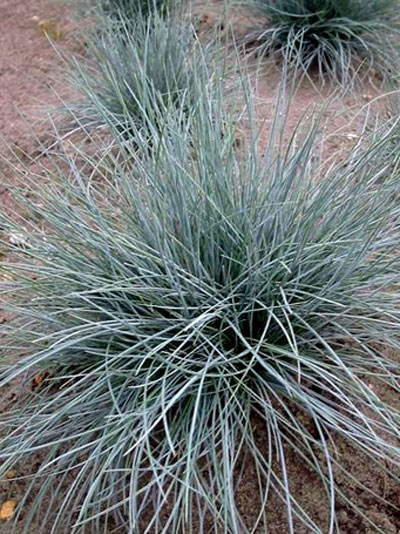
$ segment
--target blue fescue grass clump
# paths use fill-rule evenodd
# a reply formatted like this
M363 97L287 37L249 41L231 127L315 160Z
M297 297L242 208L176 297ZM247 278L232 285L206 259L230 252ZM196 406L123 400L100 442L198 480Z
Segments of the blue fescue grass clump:
M179 5L183 3L181 0L100 0L100 13L117 21L134 21L139 16L150 17L155 13L162 15L167 15L168 12L174 11Z
M133 26L123 24L116 33L114 24L105 24L100 37L95 39L90 48L89 60L83 62L76 60L71 64L70 79L80 98L65 110L67 118L73 119L68 131L83 129L89 133L96 129L101 132L109 132L122 139L130 139L132 131L140 129L145 137L153 138L162 132L164 125L164 116L179 109L183 119L199 97L195 81L202 78L218 77L218 73L212 67L216 43L210 43L209 47L200 48L193 25L178 19L171 19L167 25L160 16L154 15L150 20L139 16Z
M165 120L165 136L131 168L116 168L102 178L100 165L88 177L67 157L70 172L65 173L65 161L49 180L23 173L22 184L35 190L35 196L14 193L31 215L20 223L2 216L3 235L20 237L5 241L12 254L2 268L7 275L0 294L15 318L2 326L1 386L30 382L32 375L41 376L33 393L1 417L6 433L1 440L2 474L28 455L42 450L42 463L26 496L34 496L24 523L27 533L36 516L55 533L106 532L112 517L123 532L165 534L220 532L235 534L269 528L265 504L274 492L287 506L288 533L302 522L309 533L336 533L335 498L342 495L333 475L344 469L334 447L337 439L345 439L393 477L399 462L399 409L389 405L370 386L379 382L399 394L399 364L389 355L400 348L398 170L378 157L390 140L390 132L370 147L357 146L347 161L330 167L319 180L316 129L312 126L286 149L276 124L263 159L258 154L256 128L239 150L234 143L239 119L227 111L222 96L205 91L191 111L188 126L172 114ZM287 462L288 448L321 480L321 499L326 499L331 511L329 522L318 525L292 494ZM246 474L240 465L245 454L255 467L260 496L254 503L254 525L247 524L235 499ZM265 434L266 449L259 445L253 419Z
M322 80L329 78L346 86L351 85L357 77L364 77L371 73L378 73L386 78L396 75L399 63L400 20L398 10L398 2L394 0L373 0L369 1L353 0L252 0L249 4L255 7L259 15L267 18L268 22L249 33L247 40L253 44L262 55L278 51L282 55L286 63L299 73L309 75L316 71Z

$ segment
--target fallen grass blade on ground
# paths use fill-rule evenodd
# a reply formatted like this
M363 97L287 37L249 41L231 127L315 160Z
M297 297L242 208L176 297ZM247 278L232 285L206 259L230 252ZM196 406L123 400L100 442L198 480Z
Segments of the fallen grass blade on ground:
M315 128L312 123L302 136L285 149L277 122L264 158L258 156L257 127L238 150L235 140L239 119L225 111L222 98L206 87L189 114L189 127L170 114L168 133L159 137L153 151L147 151L130 170L117 168L106 190L95 174L83 176L70 158L69 172L49 181L23 174L22 185L35 191L35 197L14 193L30 214L21 224L1 215L5 235L20 235L19 242L3 240L12 255L2 267L8 278L1 285L2 303L15 317L1 327L2 351L0 386L24 383L43 372L39 387L0 419L7 432L0 441L1 474L29 455L41 452L43 461L19 509L32 498L24 524L28 533L36 516L53 533L107 532L109 525L118 525L122 532L146 534L216 533L239 534L268 530L268 504L273 494L281 498L287 509L287 532L293 534L301 523L313 534L338 533L334 501L346 498L334 477L344 469L334 447L344 438L394 478L399 464L399 411L379 397L370 384L377 381L399 394L399 364L389 355L400 348L399 275L399 215L397 171L378 158L390 136L365 149L360 144L347 163L331 167L319 181ZM292 492L287 457L289 449L313 472L331 511L329 521L319 525ZM254 499L252 524L237 499L244 476L243 457L254 464L260 494ZM345 503L363 515L356 501ZM261 428L266 438L262 445L257 436Z

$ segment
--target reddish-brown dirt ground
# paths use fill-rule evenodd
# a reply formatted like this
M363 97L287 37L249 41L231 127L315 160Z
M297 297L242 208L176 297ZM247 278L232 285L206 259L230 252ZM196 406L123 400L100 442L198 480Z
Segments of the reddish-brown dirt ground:
M61 62L42 30L40 22L44 20L54 21L55 27L63 32L57 45L71 49L74 45L70 38L75 24L69 17L66 7L44 0L0 0L0 136L20 155L27 153L34 156L39 146L39 141L33 134L32 125L40 115L39 108L45 105L56 104L58 99L52 88L65 98L70 92L57 70ZM346 471L358 477L365 488L355 486L345 471L337 474L337 484L385 534L400 534L400 489L366 458L339 439L337 445L340 460ZM327 88L318 91L306 80L297 91L288 122L288 132L300 117L305 115L317 104L326 103L325 115L329 123L329 154L348 148L349 144L359 135L364 123L365 104L379 94L379 90L370 82L350 97L327 99L329 92ZM316 477L292 454L288 451L288 463L294 494L299 501L304 504L312 518L326 525L328 514L327 506L322 498L321 485ZM265 120L266 132L276 104L276 94L280 77L278 68L271 65L266 65L260 78L258 90L260 101L258 108L259 120ZM340 534L374 534L379 531L365 519L358 517L342 498L337 503L339 530ZM238 495L238 504L251 524L257 499L257 481L249 465ZM288 534L284 508L273 499L268 506L268 515L270 519L268 534ZM2 482L0 486L0 506L8 500L21 501L27 484L22 480ZM8 534L13 530L17 534L24 533L24 516L29 512L33 502L31 497L25 504L16 524L6 521L0 522L0 534ZM18 476L34 473L41 459L34 455L29 461L15 467ZM11 199L5 188L0 186L0 203L3 208L11 204ZM399 403L391 390L379 388L381 395L390 402ZM211 10L204 20L205 25L212 24L219 17ZM46 132L46 126L41 122L39 128L34 130L40 139ZM37 530L44 534L51 533L51 523ZM5 404L0 408L8 409L13 400L6 395ZM295 534L309 534L305 528L298 525ZM383 501L367 492L368 488L373 490ZM3 145L0 149L4 155L7 150ZM257 534L266 534L260 529ZM60 531L56 534L69 534Z

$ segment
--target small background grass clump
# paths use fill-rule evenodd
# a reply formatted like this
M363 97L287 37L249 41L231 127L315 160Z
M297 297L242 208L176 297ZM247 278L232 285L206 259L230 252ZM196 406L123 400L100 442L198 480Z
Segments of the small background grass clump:
M281 53L286 63L298 72L309 75L313 72L317 72L322 80L329 78L345 86L351 85L357 76L364 77L371 72L378 73L385 77L395 76L399 65L400 33L399 3L394 0L258 0L249 4L255 7L259 15L267 17L269 22L249 34L245 40L250 43L262 54Z
M100 0L100 13L114 20L127 22L130 21L134 21L138 16L151 17L154 13L158 13L160 15L165 15L177 9L182 2L182 0Z
M201 78L212 79L219 76L215 69L212 54L217 48L216 44L201 48L192 25L179 19L169 21L167 26L160 16L155 15L150 19L138 17L133 25L123 25L116 34L114 24L106 24L100 39L95 39L90 49L90 59L84 62L74 62L70 71L72 83L82 97L65 109L67 119L73 120L67 131L85 130L89 133L95 130L112 132L122 139L130 139L132 130L141 130L144 138L148 138L150 142L162 132L166 115L179 109L183 120L198 97L198 83Z

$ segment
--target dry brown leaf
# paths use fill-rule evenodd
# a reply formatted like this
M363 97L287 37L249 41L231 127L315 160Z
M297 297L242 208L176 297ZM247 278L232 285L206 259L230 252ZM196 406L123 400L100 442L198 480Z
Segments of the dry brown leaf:
M14 281L16 277L10 274L6 274L0 273L0 281L7 282Z
M15 500L6 500L2 505L0 509L0 520L7 521L12 519L17 504Z
M32 389L35 389L40 387L44 381L44 380L50 376L50 372L46 370L36 375L32 380Z
M61 40L65 37L65 33L61 26L57 21L50 19L40 19L36 16L32 17L33 21L37 23L39 30L49 37L52 40L56 41Z

